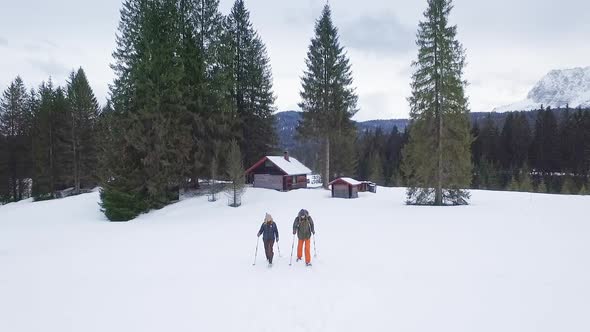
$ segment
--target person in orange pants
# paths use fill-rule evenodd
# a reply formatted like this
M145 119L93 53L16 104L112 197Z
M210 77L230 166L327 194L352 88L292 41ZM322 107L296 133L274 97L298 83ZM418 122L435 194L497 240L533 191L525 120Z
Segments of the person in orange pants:
M299 211L298 215L295 219L293 226L293 234L297 234L299 240L297 250L297 261L301 261L303 254L303 248L305 245L305 261L307 266L311 266L310 241L311 235L315 233L314 224L313 220L309 214L307 210L303 209Z

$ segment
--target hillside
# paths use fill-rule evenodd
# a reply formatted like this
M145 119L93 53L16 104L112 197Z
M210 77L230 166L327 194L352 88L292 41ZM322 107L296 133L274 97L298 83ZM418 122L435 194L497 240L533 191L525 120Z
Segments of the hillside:
M451 332L496 331L540 332L589 331L590 267L590 225L586 218L590 197L474 191L471 207L414 207L403 205L404 189L379 188L377 194L362 193L358 200L331 199L325 190L301 190L287 193L251 188L244 198L242 207L235 209L226 206L224 199L210 204L205 197L192 198L142 216L128 223L108 223L99 210L97 193L38 203L27 201L0 206L0 331L22 332L224 331L382 331ZM300 208L308 209L316 222L318 255L309 269L299 263L289 266L292 220ZM259 247L257 264L253 267L256 233L266 212L272 213L279 227L281 256L269 270Z

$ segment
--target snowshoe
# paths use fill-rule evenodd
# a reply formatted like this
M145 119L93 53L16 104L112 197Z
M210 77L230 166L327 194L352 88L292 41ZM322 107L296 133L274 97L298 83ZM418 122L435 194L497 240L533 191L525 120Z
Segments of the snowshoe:
M312 266L312 264L310 263L306 263L306 266Z
M302 259L301 258L297 258L296 261L297 262L301 261Z

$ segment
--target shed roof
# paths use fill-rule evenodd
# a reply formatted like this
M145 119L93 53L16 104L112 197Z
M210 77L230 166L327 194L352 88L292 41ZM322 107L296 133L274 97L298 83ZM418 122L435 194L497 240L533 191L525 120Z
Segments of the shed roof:
M330 185L337 182L344 182L351 185L356 186L361 184L362 183L354 179L347 177L342 177L337 179L336 179L331 182L330 181Z
M247 170L246 173L248 173L262 164L264 161L269 160L280 169L287 175L298 175L311 174L312 172L311 170L296 159L290 156L288 161L282 156L266 156L263 158Z

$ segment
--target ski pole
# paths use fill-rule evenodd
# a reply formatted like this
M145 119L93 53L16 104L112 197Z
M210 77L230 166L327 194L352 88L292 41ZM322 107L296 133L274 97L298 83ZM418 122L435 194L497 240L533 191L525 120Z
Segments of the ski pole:
M316 246L315 237L316 237L314 233L313 235L313 239L314 251L314 258L317 257L317 250Z
M295 234L293 234L292 247L290 259L289 264L290 267L292 264L292 259L293 255L294 245Z
M282 257L280 250L279 242L277 241L276 243L279 256L280 257Z
M257 237L257 242L255 254L253 266L254 265L256 264L256 260L258 249L259 242L260 236Z

